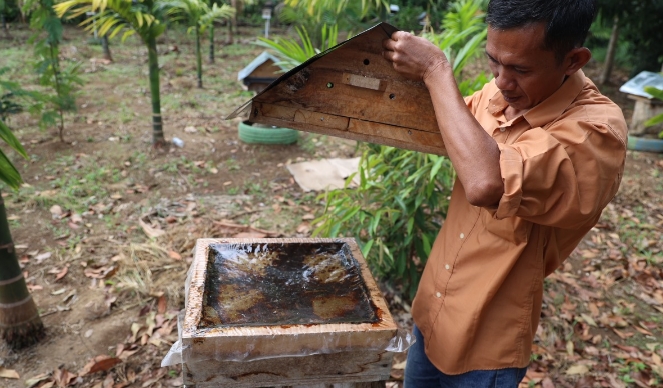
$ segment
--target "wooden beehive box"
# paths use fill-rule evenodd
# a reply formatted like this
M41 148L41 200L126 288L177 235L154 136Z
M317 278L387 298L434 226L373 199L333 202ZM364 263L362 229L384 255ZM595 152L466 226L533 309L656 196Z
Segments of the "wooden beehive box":
M386 23L382 23L316 56L285 74L228 117L232 118L247 114L250 122L259 123L392 146L441 155L447 155L436 120L430 95L424 84L406 79L394 70L392 64L382 56L382 41L398 29Z
M258 56L248 65L238 72L238 80L243 82L247 89L258 93L265 89L270 84L279 78L279 77L285 69L278 65L279 59L267 52L263 52Z
M184 384L200 387L250 387L374 381L385 380L389 377L393 353L385 350L397 333L397 327L354 239L198 239L188 283L187 302L182 328Z

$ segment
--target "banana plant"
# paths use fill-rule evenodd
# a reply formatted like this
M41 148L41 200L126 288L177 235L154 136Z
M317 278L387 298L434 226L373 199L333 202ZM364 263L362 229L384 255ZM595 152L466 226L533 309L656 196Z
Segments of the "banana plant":
M202 0L164 0L160 3L166 11L166 15L169 20L183 22L188 28L188 33L195 32L198 85L199 89L203 87L202 78L202 60L200 39L205 30L211 26L216 21L227 19L231 18L235 13L235 9L225 4L219 7L216 3L210 6Z
M36 343L44 336L44 327L35 303L28 289L16 255L7 217L4 201L0 192L0 337L12 348L16 349ZM0 148L0 180L12 188L17 189L22 182L20 174L6 154ZM0 139L23 157L27 159L27 153L5 122L0 119Z
M148 51L149 80L152 106L153 146L158 149L166 145L163 130L163 123L161 115L159 70L156 40L165 30L165 24L161 23L158 18L162 11L162 2L158 0L68 0L55 5L54 9L60 18L72 19L90 12L95 15L84 20L81 24L89 31L93 31L95 24L98 28L98 34L104 37L107 33L110 40L124 30L122 38L123 41L134 33L139 35L146 46Z

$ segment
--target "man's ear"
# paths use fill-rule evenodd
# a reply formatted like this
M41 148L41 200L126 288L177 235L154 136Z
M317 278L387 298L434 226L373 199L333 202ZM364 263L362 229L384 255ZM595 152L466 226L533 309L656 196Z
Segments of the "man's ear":
M564 60L564 64L566 68L565 74L568 76L573 74L586 65L592 57L591 52L588 48L584 47L577 47L568 52Z

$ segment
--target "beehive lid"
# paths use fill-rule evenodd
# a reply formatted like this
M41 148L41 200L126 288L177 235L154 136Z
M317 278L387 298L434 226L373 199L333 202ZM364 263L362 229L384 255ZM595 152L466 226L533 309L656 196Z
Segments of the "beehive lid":
M315 56L281 76L257 95L234 111L227 119L248 115L248 119L252 122L368 142L441 155L447 155L436 118L430 94L423 82L409 80L394 70L393 64L383 57L382 41L399 29L383 22Z
M238 360L368 349L385 349L396 334L397 328L354 239L200 239L197 243L188 285L187 302L182 334L183 345L190 347L187 358L198 359Z

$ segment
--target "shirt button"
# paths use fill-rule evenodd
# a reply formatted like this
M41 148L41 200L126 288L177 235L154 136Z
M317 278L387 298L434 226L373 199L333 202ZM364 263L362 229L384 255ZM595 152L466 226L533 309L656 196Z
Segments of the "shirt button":
M504 127L500 127L500 132L505 132L506 128Z
M460 239L464 239L465 236L464 233L461 233L460 235Z
M446 264L445 267L446 270L449 270L450 269L450 265L448 264Z
M440 292L436 292L436 294L435 294L437 298L440 298L441 297L441 293Z

